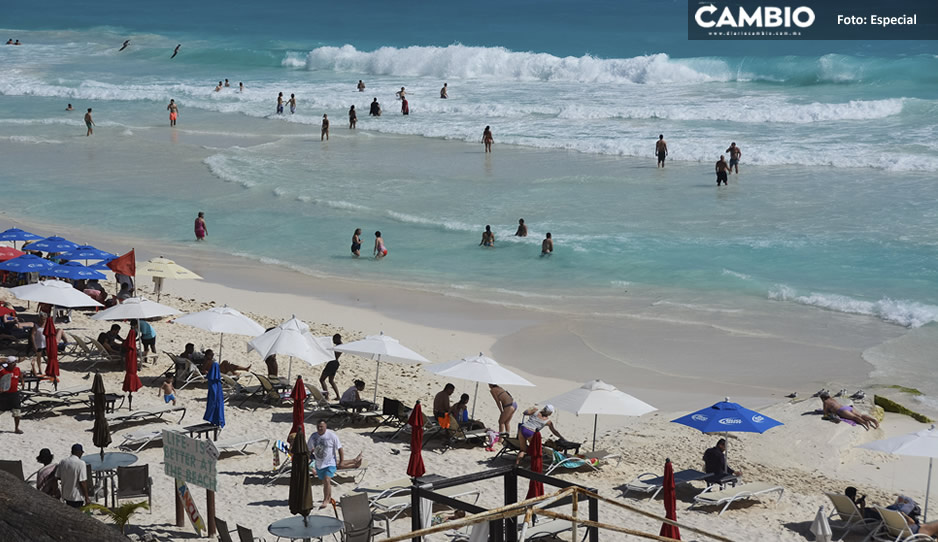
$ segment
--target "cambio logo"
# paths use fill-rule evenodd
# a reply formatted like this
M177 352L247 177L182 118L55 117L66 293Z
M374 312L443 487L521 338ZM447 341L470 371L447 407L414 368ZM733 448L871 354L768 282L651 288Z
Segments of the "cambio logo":
M724 418L719 420L720 425L730 425L741 424L742 420L738 418Z
M783 7L756 7L750 12L740 5L735 14L728 5L721 10L712 4L699 7L695 14L695 20L698 26L705 28L718 28L727 27L736 28L745 27L768 28L789 28L793 25L803 29L810 26L815 22L815 14L811 8L804 6L793 8L787 6ZM719 11L719 17L714 20L714 16Z

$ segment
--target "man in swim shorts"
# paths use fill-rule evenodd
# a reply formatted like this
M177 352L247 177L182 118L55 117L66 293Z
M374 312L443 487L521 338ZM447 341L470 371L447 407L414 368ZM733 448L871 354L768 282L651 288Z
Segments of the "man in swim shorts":
M657 161L658 167L664 167L665 159L668 153L667 144L663 138L663 134L659 134L659 139L656 143L656 149Z
M283 94L281 91L278 95L277 102L276 113L279 114L283 114L284 104L283 98Z
M359 80L357 87L359 92L363 92L365 89L366 88L365 85L362 80Z
M171 127L176 125L176 121L178 116L178 107L175 103L173 98L170 102L166 109L170 112L169 118Z
M340 397L337 387L334 380L336 374L339 367L339 358L342 352L335 352L335 359L328 362L322 372L319 380L320 384L320 389L327 390L326 385L326 381L328 380L334 392L336 399ZM340 334L335 334L332 339L334 347L342 344L342 339Z
M375 97L372 102L370 106L370 116L381 116L381 109L376 97Z
M95 125L92 118L92 108L88 108L88 109L84 117L84 119L87 129L86 136L93 135L93 128Z
M738 164L741 157L741 152L740 147L736 146L736 142L732 142L729 148L725 152L729 153L730 157L729 166L730 170L735 169L735 173L738 175L739 173L738 168Z
M296 106L296 102L295 95L291 93L291 96L288 102L290 108L291 114L295 114Z
M321 128L321 142L323 139L328 140L329 138L329 121L326 114L324 113Z
M721 154L719 161L716 162L715 167L716 174L717 178L717 186L720 186L722 180L723 186L727 185L727 173L729 170L729 166L726 161L724 156Z

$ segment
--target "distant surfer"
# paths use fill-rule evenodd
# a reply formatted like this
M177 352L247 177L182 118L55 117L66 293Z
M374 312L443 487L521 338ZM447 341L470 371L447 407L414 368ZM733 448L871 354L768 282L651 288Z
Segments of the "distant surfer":
M735 172L738 176L739 173L738 168L738 164L741 157L741 149L737 146L735 142L732 142L729 148L724 151L730 155L729 167L731 170L735 168Z
M177 44L171 57L171 59L175 57L178 53L181 46L181 44Z
M490 128L490 126L486 126L483 133L482 138L482 143L484 144L485 152L487 153L491 152L492 143L494 142L494 138Z
M727 174L730 169L729 165L726 161L724 156L721 154L719 161L716 162L715 166L715 170L717 178L717 186L720 186L722 180L723 185L726 186L727 184Z
M171 99L169 105L168 103L167 109L170 113L169 115L170 123L171 127L175 127L178 115L178 106L175 104L174 99Z
M440 98L442 99L446 99L448 98L447 87L447 83L444 83L444 84L440 91Z
M283 94L281 91L279 94L278 92L276 111L277 114L283 114L284 103L283 98Z
M354 104L350 108L348 113L349 117L349 129L355 129L357 122L357 115Z
M553 244L552 240L551 233L547 232L545 238L542 242L542 256L546 256L551 254L553 250Z
M357 88L359 92L364 92L364 91L366 87L362 80L359 80L358 85L357 83Z
M479 246L494 247L495 238L494 234L491 230L491 226L486 224L485 230L482 235L482 238Z
M123 43L122 47L119 50L119 52L124 50L129 46L130 42L130 40L125 40Z
M519 225L515 234L515 236L522 237L526 237L528 233L526 224L523 218L519 218Z
M401 101L402 105L401 106L402 115L409 115L409 103L406 98L402 96Z
M659 134L659 139L656 143L656 147L657 163L658 167L664 167L665 161L665 157L667 156L668 152L666 141L663 138L663 134Z
M370 110L369 114L372 116L381 116L381 109L376 97L375 97L372 102L370 106Z
M295 95L291 93L290 100L289 98L288 102L290 109L291 114L294 114L296 109L296 100Z
M87 129L86 136L93 135L93 128L95 124L92 118L92 108L88 108L86 114L84 115L84 119Z
M405 87L402 86L400 91L396 93L397 98L401 100L404 100L406 92L405 91Z
M321 140L329 140L329 122L328 117L324 113L321 126Z

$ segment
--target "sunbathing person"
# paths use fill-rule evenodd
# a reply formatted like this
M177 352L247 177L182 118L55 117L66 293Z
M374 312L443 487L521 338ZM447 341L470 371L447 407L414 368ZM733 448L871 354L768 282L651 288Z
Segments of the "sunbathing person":
M823 413L829 416L835 415L843 419L850 420L862 426L868 430L872 427L878 429L879 425L877 420L871 416L859 413L851 406L843 406L837 401L831 397L828 393L824 392L819 395L819 399L822 401Z
M903 516L907 523L912 534L921 534L933 537L938 533L938 521L922 524L918 523L921 510L920 506L912 499L903 495L899 495L895 503L886 507L886 509L899 511Z
M121 347L124 340L120 336L120 324L113 324L107 332L100 333L97 339L98 341L110 355L121 355Z
M520 451L515 463L520 465L520 462L526 454L528 444L535 432L539 432L545 425L559 439L564 440L561 434L557 431L549 417L554 413L555 410L552 404L546 404L542 409L538 410L536 406L530 408L524 411L525 421L519 425L519 430L518 435L519 439Z
M360 412L364 410L375 410L375 404L361 399L360 392L364 390L365 386L365 382L361 380L355 380L353 386L349 388L343 393L339 402L341 406L353 409L356 412Z
M220 372L227 375L238 376L238 372L247 372L251 370L251 365L246 367L240 366L230 362L227 360L223 360L219 365Z

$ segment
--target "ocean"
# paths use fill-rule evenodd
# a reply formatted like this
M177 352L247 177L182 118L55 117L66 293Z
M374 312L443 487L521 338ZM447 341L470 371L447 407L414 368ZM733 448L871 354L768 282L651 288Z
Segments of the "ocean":
M623 298L644 300L658 311L672 306L706 320L714 313L785 305L859 315L914 330L938 319L938 207L938 42L691 42L686 39L686 4L678 2L544 1L391 4L386 2L238 4L211 1L192 3L45 2L41 11L21 3L6 6L1 34L24 44L0 47L0 187L9 213L192 247L195 213L205 211L209 234L205 249L310 273L411 286L481 300L590 314L620 311ZM724 188L715 186L714 162L733 141L743 150L740 172ZM296 114L275 115L277 92L298 97ZM652 151L660 133L671 151L665 169L657 169ZM378 263L368 258L378 229L388 244L389 256ZM363 259L352 259L349 248L354 228L363 228ZM485 125L495 133L494 153L484 154L480 140ZM178 127L170 129L165 105L173 98L180 108ZM394 91L406 86L411 115L403 116ZM485 225L496 233L495 249L478 247ZM81 115L90 107L98 128L87 138ZM556 252L542 259L539 243L551 231ZM322 115L331 118L330 141L319 141ZM358 130L347 129L347 110L358 109ZM528 223L529 237L513 237L519 217ZM367 106L376 97L385 114L370 118ZM215 93L215 84L227 78L232 86ZM447 82L449 99L438 97Z

